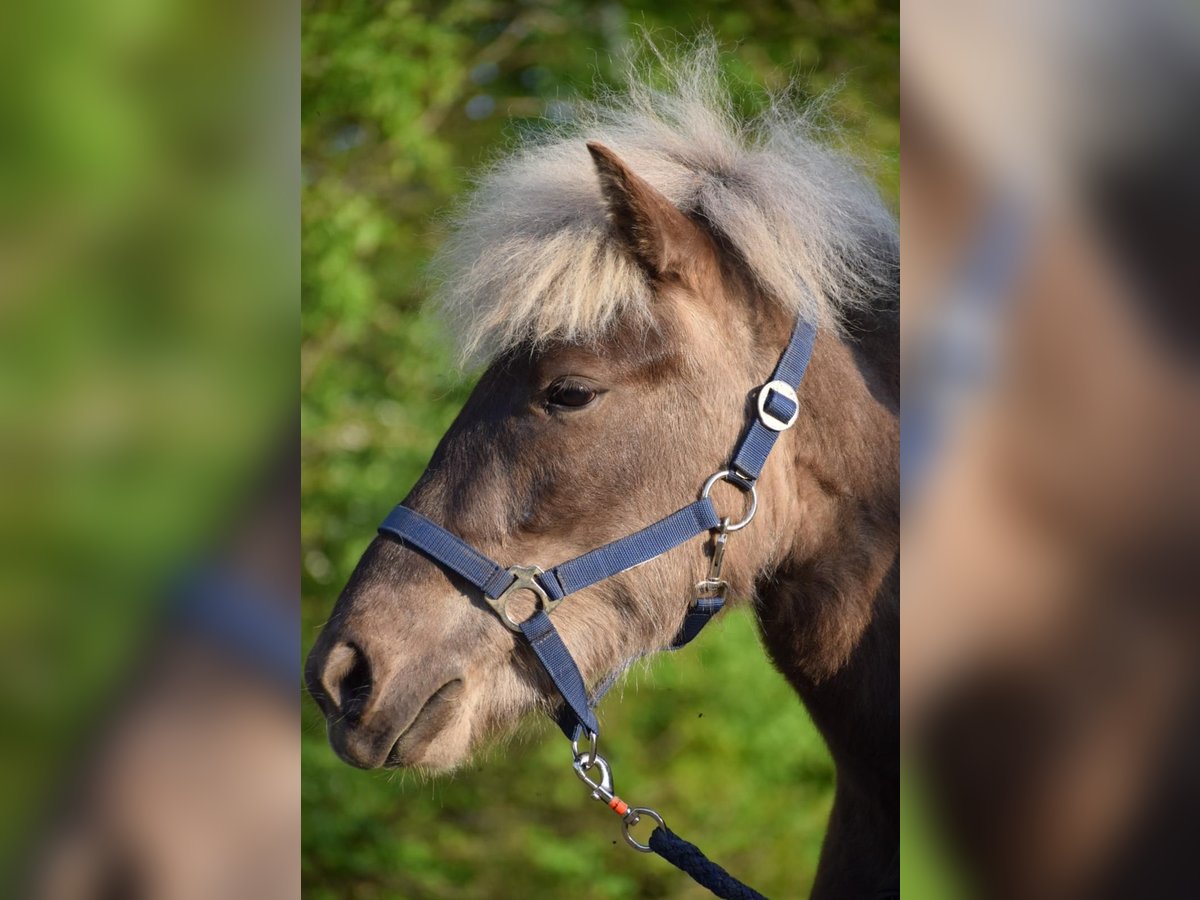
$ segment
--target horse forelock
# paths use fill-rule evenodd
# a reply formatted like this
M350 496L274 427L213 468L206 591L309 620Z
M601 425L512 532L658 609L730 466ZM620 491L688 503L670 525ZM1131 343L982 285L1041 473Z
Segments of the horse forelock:
M519 345L558 341L596 343L619 321L655 320L654 291L643 269L622 248L610 227L596 172L584 142L597 139L613 149L628 166L713 235L737 260L767 300L824 328L838 330L846 315L893 291L898 271L896 222L872 185L846 156L821 141L820 104L800 104L789 91L772 96L764 112L749 118L739 115L714 42L705 38L672 62L654 51L659 77L653 78L635 63L627 71L625 88L580 107L573 121L531 138L485 172L453 220L453 232L436 257L437 302L459 343L465 363L482 363Z

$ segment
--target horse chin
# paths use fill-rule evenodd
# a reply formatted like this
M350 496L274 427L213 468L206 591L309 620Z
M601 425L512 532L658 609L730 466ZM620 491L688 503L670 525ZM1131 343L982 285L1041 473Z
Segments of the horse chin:
M394 743L383 764L387 768L416 768L431 772L449 772L467 760L470 748L471 728L470 717L462 714L462 701L465 689L462 679L456 679L442 686L429 698L413 720Z

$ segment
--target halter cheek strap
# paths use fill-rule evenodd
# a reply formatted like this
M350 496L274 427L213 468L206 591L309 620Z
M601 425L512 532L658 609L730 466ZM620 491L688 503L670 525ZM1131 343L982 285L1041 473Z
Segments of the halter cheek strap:
M816 329L807 322L799 321L769 381L757 391L757 412L738 444L729 468L707 480L699 499L647 527L546 570L531 566L503 567L433 521L401 504L393 508L378 530L406 544L477 589L507 627L523 636L549 675L566 706L556 718L564 733L576 740L582 731L595 736L599 731L593 708L611 684L611 680L589 699L582 676L548 615L567 596L653 559L708 531L724 535L748 525L758 504L755 485L780 434L794 424L799 414L797 391L811 356ZM712 576L700 586L722 586L711 596L699 596L689 610L679 631L666 649L675 650L692 641L724 605L723 582ZM708 494L718 480L726 480L750 495L751 510L744 520L733 525L719 517ZM526 622L515 622L507 613L508 600L524 590L534 594L539 607ZM713 561L719 577L719 559Z
M731 467L740 476L751 484L757 481L780 434L792 426L798 417L799 409L797 391L809 363L816 334L816 329L802 321L796 328L769 382L759 389L757 399L758 416L752 420L735 453Z

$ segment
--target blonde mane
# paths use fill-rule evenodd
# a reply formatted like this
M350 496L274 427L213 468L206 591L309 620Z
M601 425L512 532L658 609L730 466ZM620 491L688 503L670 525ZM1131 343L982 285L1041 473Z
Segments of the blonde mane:
M827 329L839 329L846 313L895 291L898 241L895 222L873 186L844 155L821 142L813 108L793 102L788 93L773 96L765 112L749 120L737 115L714 42L706 38L673 63L655 53L657 79L631 64L624 89L577 108L574 121L530 138L484 173L453 221L453 233L434 261L440 284L435 296L468 362L485 361L520 344L559 340L588 343L599 339L621 316L652 320L652 291L645 274L614 241L586 140L602 141L686 214L712 231L741 261L767 299Z

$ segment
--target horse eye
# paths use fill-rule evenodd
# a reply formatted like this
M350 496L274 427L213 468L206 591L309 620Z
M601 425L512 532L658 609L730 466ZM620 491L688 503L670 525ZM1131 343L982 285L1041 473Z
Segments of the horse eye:
M577 383L566 380L554 382L547 390L547 399L550 404L570 408L580 408L586 406L595 399L597 392L587 387Z

